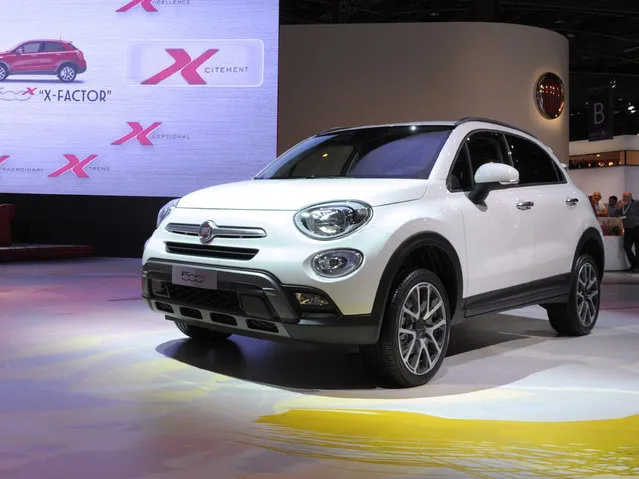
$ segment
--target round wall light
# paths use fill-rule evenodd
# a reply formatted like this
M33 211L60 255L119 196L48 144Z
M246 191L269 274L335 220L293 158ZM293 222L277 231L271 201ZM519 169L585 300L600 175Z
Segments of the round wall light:
M546 118L551 119L555 119L559 117L563 111L565 104L565 88L563 82L559 76L551 72L547 72L540 76L536 83L535 90L535 100L537 107L542 115Z

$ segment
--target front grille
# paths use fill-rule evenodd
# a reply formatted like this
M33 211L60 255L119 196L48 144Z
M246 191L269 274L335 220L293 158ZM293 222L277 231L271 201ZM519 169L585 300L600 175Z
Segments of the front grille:
M266 232L262 228L250 227L226 226L218 226L213 224L213 237L234 238L264 238L267 236ZM177 234L191 236L199 236L201 224L191 224L171 223L167 225L166 230L172 233Z
M168 253L203 257L238 260L247 261L252 259L258 253L258 249L241 248L231 247L213 246L167 242L166 245L166 250Z
M211 290L178 285L167 282L165 284L168 291L170 299L207 309L224 311L233 314L243 314L237 293L231 291Z

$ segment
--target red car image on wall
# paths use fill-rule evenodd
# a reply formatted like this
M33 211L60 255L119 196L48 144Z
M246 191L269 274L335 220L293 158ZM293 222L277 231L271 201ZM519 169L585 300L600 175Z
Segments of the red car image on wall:
M10 50L0 54L0 81L4 81L9 75L55 75L63 82L73 82L78 74L85 73L87 66L83 53L70 42L58 40L31 40L22 43Z

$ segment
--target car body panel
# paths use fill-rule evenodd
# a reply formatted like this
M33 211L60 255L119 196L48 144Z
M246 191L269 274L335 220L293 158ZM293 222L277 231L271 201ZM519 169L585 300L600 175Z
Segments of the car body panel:
M468 316L546 300L561 301L567 293L575 255L584 231L593 230L602 239L601 230L584 195L564 172L565 182L540 186L509 185L492 190L481 204L471 201L468 192L450 192L446 181L460 147L471 132L488 130L500 133L514 133L541 147L558 167L563 169L552 151L533 136L516 128L481 120L457 123L439 152L427 179L347 178L256 179L206 188L186 195L159 225L145 246L142 262L144 266L164 262L170 265L200 265L213 270L266 273L278 287L269 289L304 288L326 295L339 311L329 328L353 324L365 326L363 342L370 343L371 322L378 327L383 319L378 306L387 284L382 281L389 264L409 239L421 235L434 235L449 244L460 270L459 301L470 303ZM351 234L329 240L314 239L300 232L294 221L295 214L307 206L347 200L364 202L372 207L372 218ZM322 252L342 249L355 250L363 255L362 265L357 270L341 278L327 278L317 274L311 264L314 256ZM206 221L213 221L218 227L259 228L267 234L262 238L218 237L204 246L197 235L198 227ZM252 252L250 257L211 256L217 247L216 253L238 249ZM169 224L188 225L191 235L179 234L166 230ZM291 308L299 307L287 292L278 300L291 301ZM575 206L567 206L566 198L579 198ZM420 122L413 124L452 125L447 122ZM148 296L149 305L160 313L153 297ZM533 208L520 208L522 202L533 202ZM178 251L172 243L187 245ZM300 325L306 320L302 314L298 319ZM313 323L316 332L321 321Z

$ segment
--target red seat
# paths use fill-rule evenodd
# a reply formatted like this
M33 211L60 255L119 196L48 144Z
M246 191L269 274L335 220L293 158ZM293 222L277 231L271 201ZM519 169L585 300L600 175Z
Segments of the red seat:
M0 246L10 246L12 245L10 224L13 217L16 209L15 205L9 204L0 204Z

